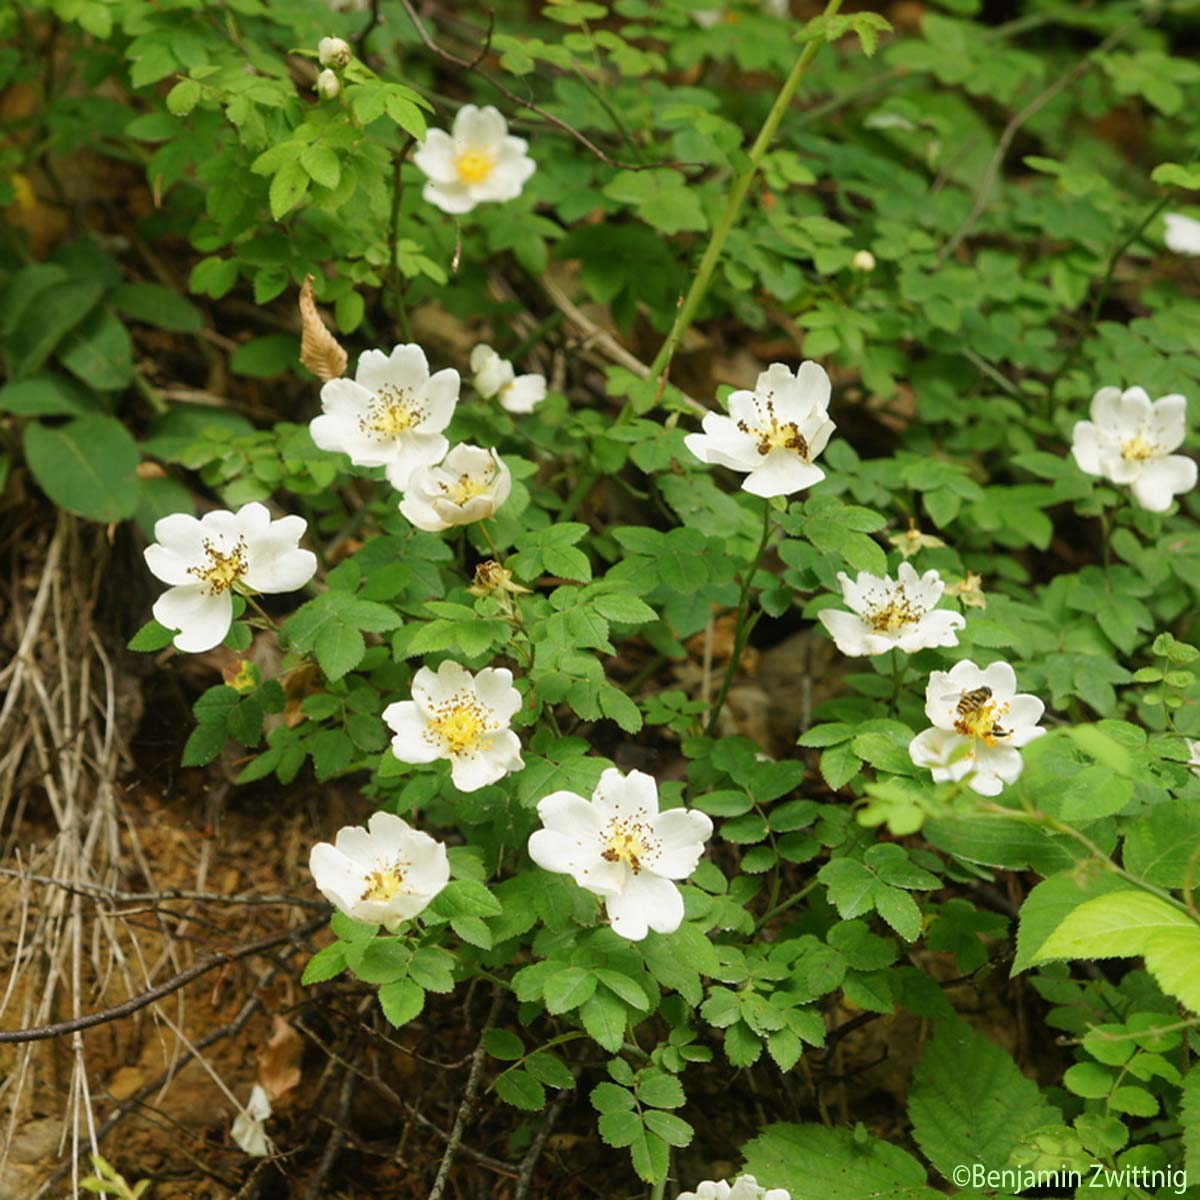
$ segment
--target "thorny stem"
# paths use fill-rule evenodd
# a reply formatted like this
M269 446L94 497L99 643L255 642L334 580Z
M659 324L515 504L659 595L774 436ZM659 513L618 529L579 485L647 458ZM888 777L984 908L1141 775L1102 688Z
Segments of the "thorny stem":
M649 378L658 378L660 393L664 389L673 357L708 290L728 236L741 210L744 200L802 79L822 43L816 39L805 46L777 95L749 152L747 165L733 181L724 208L714 228L687 293L679 305L671 330L650 366ZM559 520L568 521L599 478L598 473L588 471L579 481L567 499L559 515ZM632 403L628 398L616 417L616 424L624 424L634 412ZM842 0L828 0L823 16L832 17L840 9Z
M742 580L737 610L735 638L728 666L718 695L709 716L705 731L706 736L711 737L715 734L727 696L738 669L745 646L759 614L748 620L748 613L753 580L759 569L765 554L774 528L771 517L772 509L770 500L763 500L763 525L761 538L755 553Z

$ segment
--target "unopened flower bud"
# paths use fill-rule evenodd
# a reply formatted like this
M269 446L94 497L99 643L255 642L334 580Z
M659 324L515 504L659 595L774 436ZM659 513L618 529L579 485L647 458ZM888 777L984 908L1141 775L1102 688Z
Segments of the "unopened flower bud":
M876 260L873 254L869 250L863 249L856 252L853 257L851 263L851 267L856 271L865 273L873 271L876 265Z
M316 82L316 91L323 100L335 100L341 91L341 83L332 69L324 69L318 76Z
M333 68L339 70L344 69L350 62L352 55L351 46L344 40L337 37L323 37L318 44L318 58L322 67Z
M508 592L516 594L528 594L531 590L513 582L511 571L495 561L490 560L477 564L473 584L468 590L471 594L482 597L498 592Z

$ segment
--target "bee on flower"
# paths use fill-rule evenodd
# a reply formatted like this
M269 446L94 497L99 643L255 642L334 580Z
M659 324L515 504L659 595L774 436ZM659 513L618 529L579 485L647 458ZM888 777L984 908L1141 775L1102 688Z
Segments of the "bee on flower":
M423 143L413 155L413 161L428 178L423 191L424 199L447 213L457 215L468 213L480 203L509 201L519 195L525 183L536 170L536 163L528 156L528 143L523 139L509 135L505 117L495 108L467 104L456 113L451 133L436 129L429 130Z
M962 660L948 672L933 671L927 684L925 712L933 727L914 736L908 749L915 765L930 768L935 781L967 780L972 789L985 796L999 795L1005 785L1016 781L1024 765L1018 749L1046 732L1038 724L1044 712L1044 703L1034 695L1016 692L1016 675L1010 664L998 661L982 669L970 660Z

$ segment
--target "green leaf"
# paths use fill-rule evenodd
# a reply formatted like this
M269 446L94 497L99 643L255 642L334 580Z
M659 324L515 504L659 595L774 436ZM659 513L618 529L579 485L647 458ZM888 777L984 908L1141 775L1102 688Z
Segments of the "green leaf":
M378 994L381 1008L388 1022L396 1027L403 1026L420 1014L424 1007L425 999L425 992L418 984L406 979L381 985Z
M336 942L319 950L309 961L305 967L301 981L302 985L307 986L326 981L342 973L346 968L345 948L341 942Z
M10 382L0 390L0 410L24 416L48 416L79 415L96 412L100 406L93 396L68 377L54 373L45 373Z
M139 461L138 449L131 436L116 418L97 415L80 417L52 429L33 422L26 427L24 438L25 455L30 469L42 490L59 506L91 520L108 523L122 520L132 515L141 496L136 471Z
M851 1129L818 1125L778 1124L767 1127L761 1134L743 1147L746 1172L754 1175L761 1186L788 1189L793 1196L819 1197L824 1200L943 1200L942 1193L929 1187L922 1164L900 1147Z
M543 1085L523 1068L511 1068L495 1080L495 1089L498 1095L509 1104L525 1111L538 1111L545 1107L547 1098Z
M653 1069L644 1072L638 1080L636 1087L637 1098L641 1103L656 1108L675 1109L683 1106L686 1100L682 1085L676 1077L665 1071Z
M1050 936L1059 928L1070 913L1088 901L1111 892L1128 889L1128 884L1106 872L1083 873L1073 869L1053 876L1038 884L1026 899L1020 911L1017 954L1012 969L1014 976L1039 961L1038 954Z
M1072 910L1032 957L1032 964L1064 958L1099 959L1113 957L1142 956L1151 975L1163 990L1179 1000L1193 1012L1200 1012L1200 927L1187 913L1146 892L1125 888L1089 901Z
M338 681L361 662L366 650L364 639L358 629L345 625L332 623L322 628L316 639L313 648L322 670L330 681Z
M286 162L276 173L272 179L269 189L269 202L272 216L277 222L301 201L309 189L311 177L297 158Z
M103 285L96 281L69 279L43 290L25 307L9 339L7 353L15 376L28 375L39 370L68 333L83 321L99 302L104 292Z
M488 1030L484 1036L484 1045L488 1054L501 1061L516 1061L524 1055L524 1045L521 1038L516 1034L508 1030L499 1028L493 1028Z
M169 112L176 116L185 116L191 112L198 102L201 96L201 85L193 79L183 79L173 87L166 97L165 103Z
M151 652L159 650L170 644L174 635L172 631L161 625L155 620L151 619L128 641L127 648L134 651L145 652Z
M987 1169L999 1169L1008 1165L1010 1154L1032 1130L1062 1118L1042 1098L1036 1084L1025 1077L1004 1050L960 1020L940 1022L932 1040L927 1042L914 1078L907 1106L914 1137L923 1154L946 1179L953 1181L953 1170L962 1163L981 1164Z
M590 971L576 967L567 967L555 972L546 982L543 993L548 1013L555 1015L567 1012L579 1007L591 998L597 989L597 977Z
M580 1008L580 1018L587 1033L603 1048L611 1053L617 1053L623 1045L627 1020L626 1007L617 997L603 989L595 992Z
M615 175L603 189L604 196L634 206L639 218L663 233L673 234L685 231L701 231L707 228L707 222L697 194L682 177L673 171L661 169L633 172L621 172Z
M604 968L594 968L593 973L598 982L611 990L633 1009L643 1012L649 1012L650 1003L643 990L635 981L617 971Z
M656 1110L650 1110L644 1114L644 1125L670 1145L681 1148L690 1144L694 1135L694 1129L689 1123L672 1113Z
M111 311L102 307L94 312L68 336L60 348L58 356L61 363L88 387L101 391L115 391L125 388L133 379L132 343L126 327Z

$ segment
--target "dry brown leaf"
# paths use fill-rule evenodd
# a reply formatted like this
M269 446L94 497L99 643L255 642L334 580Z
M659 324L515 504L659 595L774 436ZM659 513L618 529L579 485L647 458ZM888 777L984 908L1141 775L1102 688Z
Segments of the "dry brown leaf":
M348 359L346 352L326 327L317 311L312 286L313 277L309 275L305 280L299 296L299 306L302 322L301 363L321 380L329 380L342 376L346 370Z
M304 1043L294 1028L284 1019L276 1015L273 1019L272 1032L266 1045L260 1049L256 1057L259 1080L272 1103L299 1084L301 1076L299 1063Z

